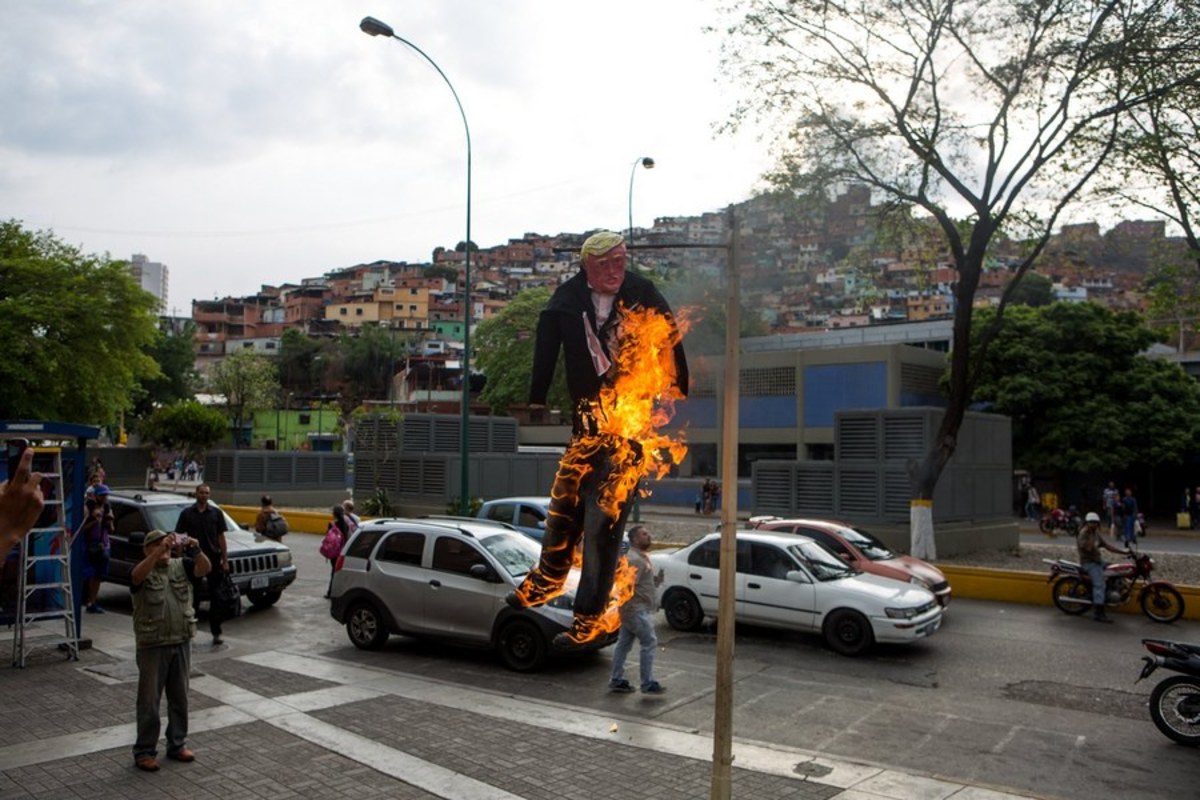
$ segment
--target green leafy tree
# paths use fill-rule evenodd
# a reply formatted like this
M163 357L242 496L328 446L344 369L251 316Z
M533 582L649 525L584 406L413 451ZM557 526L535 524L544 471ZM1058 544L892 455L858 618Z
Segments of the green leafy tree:
M1037 307L1045 306L1054 302L1053 283L1050 278L1030 271L1023 277L1010 296L1010 304Z
M249 350L239 350L225 357L213 367L210 384L214 392L224 396L228 413L234 424L234 439L235 447L239 446L242 428L247 412L257 408L273 408L279 394L279 386L276 377L276 366L268 359Z
M102 256L88 255L56 238L51 232L28 232L17 220L0 221L0 341L4 341L4 357L0 359L0 418L52 419L78 423L109 425L133 407L140 380L156 378L160 370L145 350L154 341L156 300L130 277L124 263Z
M497 315L480 323L476 329L472 341L475 352L474 365L486 375L487 381L479 399L490 404L497 413L505 413L510 406L528 403L538 316L552 294L549 288L539 287L521 292ZM546 406L568 413L572 407L565 380L561 353Z
M321 342L308 336L301 330L289 328L282 333L277 366L277 371L282 390L298 395L310 393L314 384L314 359L323 347Z
M956 449L965 411L979 375L972 354L985 358L1016 287L1044 247L1064 210L1080 196L1124 135L1123 120L1153 99L1170 97L1199 85L1192 30L1180 22L1182 4L1165 0L1105 0L1098 2L999 0L869 0L846 4L815 0L747 0L733 7L731 23L722 32L726 72L745 89L731 123L735 126L748 117L777 132L781 158L774 180L780 187L808 193L815 186L864 185L886 201L909 204L941 227L957 277L947 405L927 455L908 466L913 504L912 550L917 556L934 556L931 499L942 471ZM975 333L975 297L991 247L1005 228L1031 244L985 328ZM1164 59L1186 66L1163 80L1137 65Z
M382 401L388 399L397 362L407 353L410 345L410 335L373 325L363 327L352 333L344 333L336 340L335 347L325 352L333 366L330 378L338 388L342 410L346 416L368 399Z
M1041 307L1014 306L1007 311L1008 320L979 364L980 378L973 397L991 410L1012 417L1014 460L1020 467L1039 472L1114 472L1135 465L1151 466L1180 463L1200 443L1200 385L1173 363L1140 355L1156 337L1134 312L1117 313L1092 303L1056 303ZM990 309L979 312L983 323L996 312Z
M144 351L159 366L159 375L141 380L141 388L134 410L134 415L140 418L149 415L155 408L194 398L195 389L201 382L195 366L195 324L189 320L178 334L160 329L154 340Z
M1145 279L1143 286L1148 302L1147 315L1150 323L1171 341L1177 342L1179 351L1184 352L1187 348L1188 338L1197 331L1197 322L1200 318L1200 274L1194 266L1190 267L1168 263L1155 267Z
M426 268L424 273L426 277L433 278L443 278L452 282L457 280L458 272L456 268L442 264L435 264Z
M140 422L138 430L144 438L164 449L181 453L186 457L198 457L223 439L228 429L228 419L220 411L205 406L193 400L189 400L156 409L146 418Z

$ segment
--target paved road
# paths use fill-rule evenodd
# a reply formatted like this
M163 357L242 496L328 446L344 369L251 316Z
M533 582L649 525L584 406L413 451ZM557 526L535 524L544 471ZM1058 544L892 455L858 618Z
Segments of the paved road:
M1140 663L1142 636L1169 636L1200 643L1200 623L1184 622L1162 628L1140 616L1122 615L1114 626L1102 626L1045 608L956 600L940 633L912 647L886 647L865 659L848 659L831 654L816 638L754 629L738 630L734 724L736 736L965 781L1013 788L1040 796L1070 798L1120 797L1124 798L1193 797L1200 782L1200 753L1174 745L1157 733L1144 707L1151 685L1133 685ZM226 625L227 647L211 650L206 634L197 638L197 664L270 651L313 654L474 689L486 689L705 731L711 731L715 638L711 631L687 635L660 624L659 678L670 688L666 699L611 695L604 690L611 654L560 662L536 676L507 672L488 654L395 637L381 653L355 650L329 616L323 594L328 570L316 552L318 537L289 535L301 576L276 608L248 614ZM119 614L129 606L122 589L106 586L101 598Z

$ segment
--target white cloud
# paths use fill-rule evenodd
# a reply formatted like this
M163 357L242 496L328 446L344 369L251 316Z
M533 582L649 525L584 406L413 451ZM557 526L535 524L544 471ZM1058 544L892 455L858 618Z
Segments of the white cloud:
M435 246L451 246L465 236L465 148L461 120L447 87L425 61L398 42L368 37L357 29L363 15L378 16L436 60L456 87L471 125L473 149L473 239L484 247L531 230L546 233L626 224L630 170L635 158L651 154L659 166L635 175L634 224L648 225L655 216L698 213L746 198L767 164L765 149L749 136L714 139L712 128L733 105L715 86L717 41L700 30L714 20L704 0L590 3L523 0L375 2L208 0L87 2L0 0L5 23L0 42L0 214L121 259L139 251L171 268L171 305L186 314L192 299L253 292L262 283L279 283L378 258L425 261Z

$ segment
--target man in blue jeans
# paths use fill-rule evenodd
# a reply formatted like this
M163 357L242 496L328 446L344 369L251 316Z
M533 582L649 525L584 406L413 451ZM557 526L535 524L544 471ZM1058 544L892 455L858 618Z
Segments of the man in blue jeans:
M1081 566L1087 573L1092 583L1093 612L1096 622L1112 623L1105 610L1106 596L1106 581L1104 573L1105 564L1100 551L1105 549L1124 555L1123 551L1109 544L1100 533L1100 516L1094 512L1089 512L1086 516L1084 525L1077 534L1077 548Z
M633 595L620 608L621 627L613 658L613 663L609 687L612 692L629 693L635 691L624 675L626 660L636 637L640 644L640 687L642 692L650 694L662 694L666 689L653 678L653 664L657 641L654 625L655 603L655 587L662 582L662 574L655 575L652 563L648 554L652 537L644 526L638 525L629 534L630 548L626 554L629 564L636 572Z

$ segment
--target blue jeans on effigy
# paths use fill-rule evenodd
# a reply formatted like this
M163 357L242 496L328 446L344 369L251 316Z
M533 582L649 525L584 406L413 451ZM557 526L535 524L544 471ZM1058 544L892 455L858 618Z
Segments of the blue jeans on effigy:
M1082 562L1081 566L1088 575L1092 583L1092 600L1094 609L1104 609L1106 598L1106 581L1104 573L1104 564L1095 562Z
M160 702L165 689L168 706L168 723L166 731L167 754L175 753L184 746L188 731L188 693L190 662L190 640L179 644L137 649L136 657L139 673L137 696L137 738L133 748L134 759L144 755L156 756L160 727Z
M654 683L653 672L653 663L657 642L652 613L647 610L622 614L620 631L613 655L611 683L616 684L624 680L625 663L635 638L640 642L639 668L640 674L640 688L644 690Z

